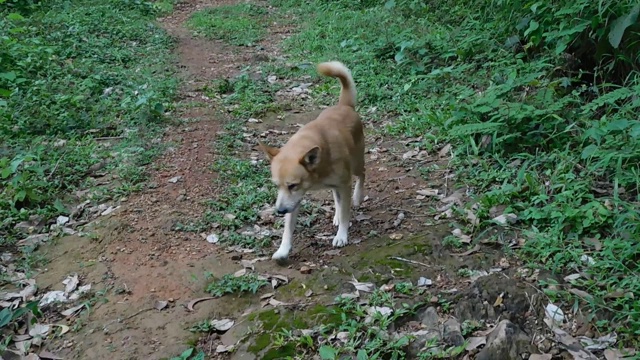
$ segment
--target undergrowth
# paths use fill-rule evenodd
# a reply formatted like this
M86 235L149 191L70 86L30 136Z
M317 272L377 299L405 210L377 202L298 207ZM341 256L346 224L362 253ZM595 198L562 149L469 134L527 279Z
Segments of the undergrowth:
M166 112L172 110L172 100L176 87L171 60L172 41L154 21L157 14L172 9L169 2L118 1L109 0L98 3L84 0L37 2L0 0L0 246L13 243L19 235L14 229L15 224L36 214L47 219L69 212L65 204L76 200L65 198L66 193L93 186L89 177L101 173L114 175L118 185L99 196L103 200L111 196L122 196L141 188L146 175L142 166L150 163L159 150L148 141L160 133Z
M186 24L197 34L209 38L223 40L232 45L243 46L249 46L253 45L262 39L266 32L265 28L266 24L266 10L256 5L247 3L218 6L199 11L194 13Z
M576 299L564 290L563 295L570 307L574 300L587 301L600 331L616 330L630 344L636 344L640 334L640 298L640 266L637 261L640 243L638 185L640 177L640 120L639 25L637 20L640 6L630 0L529 2L499 0L487 1L469 0L425 1L410 0L310 1L272 0L288 16L296 16L301 29L283 44L291 62L343 61L351 68L358 87L360 110L378 109L366 121L389 120L383 131L396 136L423 137L423 148L438 149L448 143L454 144L453 162L460 184L470 187L481 224L474 229L477 234L495 225L489 216L491 207L502 206L519 216L517 227L526 241L520 255L535 266L540 264L559 273L581 272L585 275L573 283L591 295L586 299ZM312 75L320 83L317 94L335 83ZM612 297L607 295L615 292L625 295ZM277 76L288 76L283 69Z
M214 146L216 157L211 169L218 175L214 181L218 190L209 202L209 206L202 219L191 223L178 225L178 230L196 231L200 232L213 227L217 231L221 231L220 241L228 245L236 245L252 248L261 248L271 244L271 236L260 236L241 231L243 226L255 223L263 206L272 203L275 198L274 188L264 181L270 178L269 167L247 158L240 152L246 150L246 146L255 147L254 137L246 135L248 130L244 125L249 118L262 116L268 112L279 110L273 96L279 87L264 80L253 80L245 73L233 79L216 80L203 90L211 98L218 99L220 105L228 110L230 118L218 134Z

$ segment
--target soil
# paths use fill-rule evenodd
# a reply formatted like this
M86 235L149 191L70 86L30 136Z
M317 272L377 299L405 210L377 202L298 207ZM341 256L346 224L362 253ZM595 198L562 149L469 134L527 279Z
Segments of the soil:
M221 42L195 37L184 27L184 21L196 10L234 1L189 0L178 3L172 16L161 19L161 23L176 40L178 65L184 80L176 116L185 121L166 130L162 141L171 145L151 168L150 187L119 202L120 208L110 215L102 217L82 231L93 233L90 237L67 236L44 248L51 261L37 280L41 288L57 288L62 280L71 273L79 273L83 283L91 283L96 294L90 311L84 315L66 320L75 330L48 346L66 359L158 359L176 356L190 344L201 343L213 350L220 343L235 343L234 334L202 339L187 329L202 320L224 317L237 318L261 308L260 295L227 296L199 303L192 312L186 308L191 300L207 296L205 272L217 277L243 269L239 259L249 260L272 254L279 244L279 238L262 253L242 253L205 241L199 233L175 231L174 224L185 219L199 219L206 210L206 202L219 190L214 187L215 174L210 169L216 155L213 151L217 133L228 116L223 109L219 109L199 90L212 80L233 78L245 67L270 59L282 58L277 46L292 30L276 23L267 38L256 47L234 47ZM523 294L532 288L519 288L515 281L482 282L485 289L469 288L469 282L457 275L460 268L489 269L498 266L504 256L499 250L487 246L472 254L461 256L442 245L443 238L451 233L449 227L434 220L432 210L437 204L429 198L418 200L416 190L431 188L451 194L447 170L434 172L431 179L425 179L416 169L436 163L446 170L446 157L430 154L420 159L403 159L402 155L411 150L411 144L370 132L367 141L367 179L364 206L355 213L348 246L338 250L331 247L333 210L330 193L324 192L312 195L309 200L328 209L297 230L289 267L282 267L269 259L255 262L256 273L285 275L291 281L276 290L276 299L302 306L330 303L336 295L354 290L348 280L374 281L378 284L404 279L415 281L420 277L433 279L432 294L445 291L468 304L458 310L463 317L480 316L482 304L505 292L512 294L518 305L510 310L522 319L529 305L523 302ZM269 129L282 130L289 133L267 138L270 143L281 143L297 129L296 124L312 120L319 110L306 103L280 117L266 116L261 123L247 125L255 135ZM155 307L158 301L168 301L167 307L159 311ZM250 157L254 144L246 144L246 158ZM252 358L241 351L234 354L235 358ZM304 296L308 288L313 291L313 296ZM177 176L182 178L174 183L168 180ZM304 266L310 269L304 274L299 270ZM509 280L510 269L502 275ZM381 125L368 123L367 128Z

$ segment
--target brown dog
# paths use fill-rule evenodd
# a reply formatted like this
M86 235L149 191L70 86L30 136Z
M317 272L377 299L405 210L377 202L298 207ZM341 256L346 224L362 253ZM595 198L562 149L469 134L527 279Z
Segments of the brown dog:
M341 91L338 104L322 111L318 117L304 126L280 149L258 143L271 162L272 181L279 187L275 210L280 214L285 214L285 226L281 245L273 257L276 261L286 260L292 247L292 239L301 200L307 191L332 188L336 210L333 223L339 227L332 246L341 247L348 243L348 229L350 221L350 207L352 176L356 176L357 180L353 197L353 205L357 207L362 202L365 176L364 159L364 139L363 126L359 116L355 110L356 100L356 91L354 82L349 69L339 62L335 61L318 64L317 71L323 75L338 78L341 84Z

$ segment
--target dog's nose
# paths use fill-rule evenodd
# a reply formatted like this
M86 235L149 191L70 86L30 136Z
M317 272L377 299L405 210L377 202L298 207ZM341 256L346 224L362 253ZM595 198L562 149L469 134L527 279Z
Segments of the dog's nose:
M277 214L282 215L283 215L289 212L287 208L277 208L276 210Z

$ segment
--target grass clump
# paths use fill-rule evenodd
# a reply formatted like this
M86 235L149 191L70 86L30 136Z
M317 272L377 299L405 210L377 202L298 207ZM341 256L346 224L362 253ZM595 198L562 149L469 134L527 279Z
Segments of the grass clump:
M422 136L426 150L437 149L450 142L455 150L452 164L457 168L459 181L473 189L480 223L476 232L495 226L490 217L490 209L502 206L519 216L516 232L527 240L520 254L533 265L540 264L559 273L582 271L588 275L573 284L593 296L587 301L603 332L615 329L631 344L636 344L640 334L640 300L632 295L605 300L608 293L623 289L626 294L640 293L640 266L637 260L640 232L639 186L640 180L640 121L637 116L640 105L640 68L638 59L640 34L636 20L640 7L634 1L589 1L530 3L499 1L455 0L428 3L415 0L375 1L337 1L315 0L302 3L287 0L275 0L271 2L301 21L300 31L285 41L284 47L294 62L314 62L338 59L350 66L358 87L360 108L378 108L369 120L392 119L383 131L394 136ZM334 85L321 78L320 91Z
M208 38L222 40L232 45L241 46L251 46L262 40L266 32L265 26L267 11L257 5L246 3L234 5L224 5L205 9L194 13L186 24L199 35L202 35Z
M100 2L75 0L71 1L51 1L44 4L12 1L0 8L0 220L0 245L13 243L17 235L12 226L36 214L47 218L66 213L64 193L91 186L86 180L92 167L103 167L102 171L117 175L119 184L112 192L119 196L138 189L146 177L143 168L158 153L158 147L150 145L149 140L161 132L165 111L171 110L177 83L170 62L173 43L169 37L154 21L156 15L171 7L170 3L125 2L112 0Z
M229 294L249 292L254 294L262 287L268 285L268 281L253 274L247 274L237 277L232 274L228 274L217 280L212 282L207 286L205 291L209 293L213 296L220 297Z

